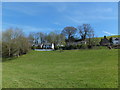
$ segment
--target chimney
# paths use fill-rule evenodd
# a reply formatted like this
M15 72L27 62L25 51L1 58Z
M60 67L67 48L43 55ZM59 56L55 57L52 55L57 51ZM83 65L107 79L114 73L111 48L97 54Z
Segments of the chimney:
M106 36L103 37L106 38Z

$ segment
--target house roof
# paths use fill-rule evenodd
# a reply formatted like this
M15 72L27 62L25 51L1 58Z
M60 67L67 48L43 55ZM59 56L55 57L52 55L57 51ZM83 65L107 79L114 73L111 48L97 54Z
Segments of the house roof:
M84 41L86 40L80 39L76 39L72 42L79 42ZM69 40L67 39L64 41L69 42Z
M112 40L120 40L120 37L113 37Z
M75 41L75 42L84 41L82 39L78 39L76 40Z

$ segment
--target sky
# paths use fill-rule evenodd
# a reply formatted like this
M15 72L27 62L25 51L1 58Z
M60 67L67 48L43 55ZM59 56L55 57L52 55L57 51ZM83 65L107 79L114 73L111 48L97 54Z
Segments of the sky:
M79 26L83 24L90 24L93 29L94 29L96 38L97 37L102 37L105 35L108 36L113 35L117 35L118 33L118 3L116 2L3 2L2 5L2 26L3 30L5 30L11 27L16 28L21 28L27 34L31 32L41 32L48 33L52 31L55 32L60 32L67 26L73 26L77 28Z

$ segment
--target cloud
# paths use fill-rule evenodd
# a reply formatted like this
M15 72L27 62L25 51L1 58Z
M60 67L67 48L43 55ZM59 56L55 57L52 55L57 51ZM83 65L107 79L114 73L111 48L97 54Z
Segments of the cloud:
M15 3L17 4L13 3L9 4L11 3L3 3L3 7L2 5L3 10L8 10L18 12L24 14L34 16L32 15L36 15L41 12L45 12L44 11L41 7L40 9L40 5L37 3L32 4L28 3L24 4L26 3L21 4L23 3ZM38 10L38 8L39 8L39 9Z
M108 8L110 7L106 8L101 8L103 7L99 8L93 9L95 10L91 12L102 13L112 13L114 11L113 8Z
M53 23L58 26L62 25L61 24L57 22Z
M84 11L81 7L80 9L80 5L79 3L75 4L66 3L58 4L57 5L54 3L46 3L45 5L41 5L40 3L29 4L31 3L24 4L20 3L22 4L3 4L3 9L13 10L14 11L22 13L29 15L38 15L43 14L43 13L48 11L49 10L45 8L47 7L48 8L53 8L51 9L55 10L61 14L59 15L63 14L64 15L68 15L69 17L73 17L68 19L75 21L74 22L78 23L81 21L79 20L83 21L87 22L85 21L99 20L97 19L102 20L111 20L118 19L117 17L117 13L115 16L114 14L116 13L114 9L110 7L102 7L90 8L90 10L87 9L89 8L84 8ZM89 11L86 11L87 10Z
M56 7L57 11L61 13L64 12L66 12L67 8L67 6L66 5L62 5L62 7Z
M113 16L101 15L96 15L90 14L92 15L88 14L90 15L86 14L83 14L85 15L79 14L81 15L77 14L79 15L72 15L66 16L68 15L64 16L64 17L73 22L77 24L87 23L91 23L100 22L104 20L118 20L118 17L117 16Z
M16 28L16 27L19 28L23 29L24 32L49 32L55 30L53 28L41 27L43 28L29 26L28 25L24 25L14 24L7 23L3 23L3 30L4 30L11 27Z
M81 17L70 16L66 16L66 18L75 23L80 24L84 23L88 23L88 21L81 19Z
M108 35L117 35L106 31L101 31L104 33Z
M96 7L94 10L92 7L90 11L85 11L89 9L84 8L84 10L80 9L76 9L74 10L68 9L67 13L65 13L64 17L73 22L77 24L86 23L91 23L100 22L104 20L106 21L107 20L118 20L118 16L116 10L113 10L115 9L108 7L109 8L100 7L102 8Z

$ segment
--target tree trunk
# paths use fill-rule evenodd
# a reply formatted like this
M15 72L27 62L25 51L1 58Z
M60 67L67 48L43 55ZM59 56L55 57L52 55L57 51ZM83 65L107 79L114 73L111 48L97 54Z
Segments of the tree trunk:
M89 46L90 44L90 37L89 39Z
M9 58L11 55L11 51L9 46Z

